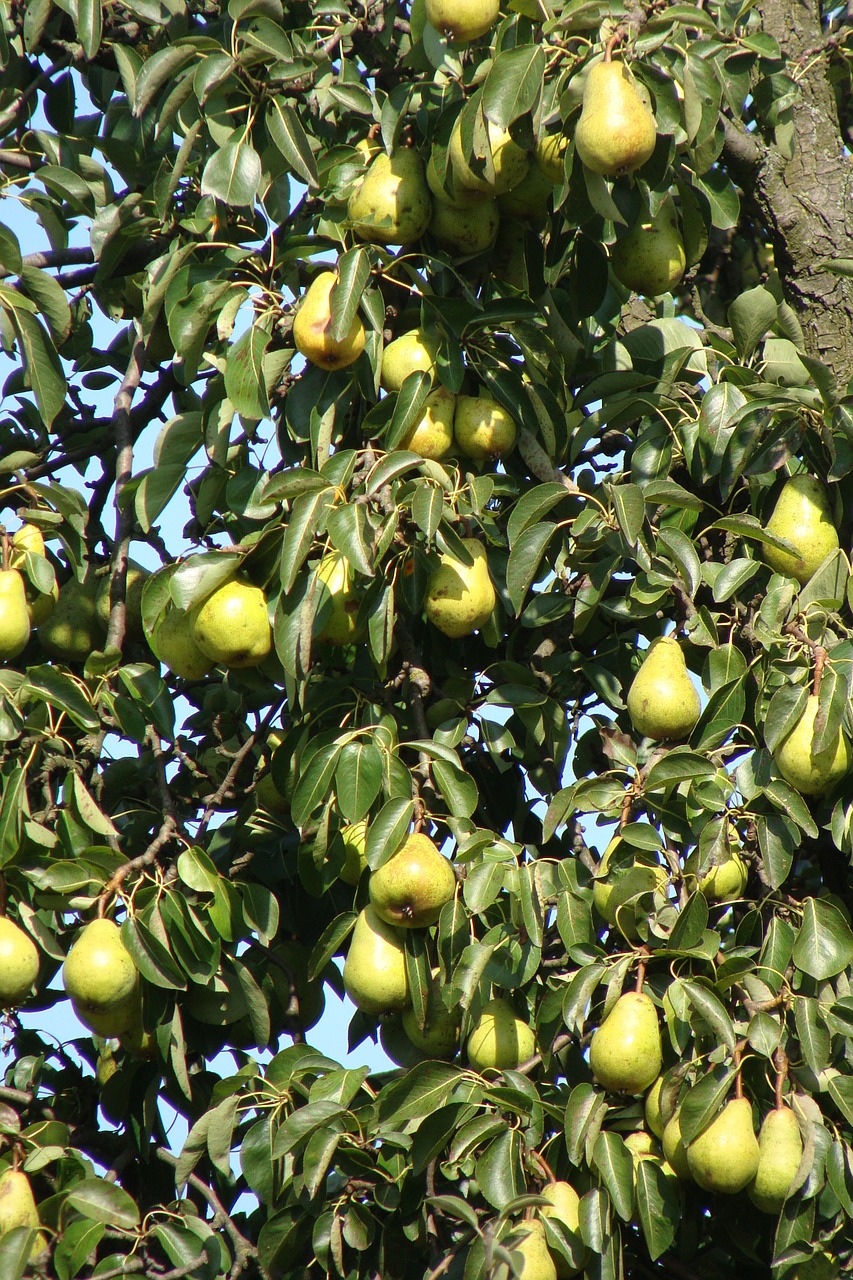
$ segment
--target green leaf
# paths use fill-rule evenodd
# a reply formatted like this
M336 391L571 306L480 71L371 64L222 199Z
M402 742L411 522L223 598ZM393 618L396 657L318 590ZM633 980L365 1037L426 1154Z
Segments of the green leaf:
M258 420L269 416L270 409L264 373L264 356L273 336L254 324L233 343L228 351L225 369L225 387L227 396L234 406L236 412L250 419Z
M760 285L743 292L733 301L728 310L728 319L739 354L743 358L747 358L755 349L766 333L776 320L777 302L774 296L766 287Z
M557 526L549 522L544 522L527 528L518 537L512 547L507 566L507 591L517 616L521 613L526 595L539 573L542 559Z
M500 1210L526 1190L526 1181L523 1175L521 1159L521 1136L515 1128L508 1128L488 1145L476 1163L474 1174L481 1192L487 1201L495 1208Z
M97 1177L87 1177L73 1184L67 1196L68 1204L85 1217L119 1229L131 1230L136 1227L140 1219L139 1211L131 1196L119 1186Z
M414 810L414 802L409 799L398 798L387 801L369 826L365 854L368 866L373 871L377 870L394 855L401 846L410 826Z
M735 1050L737 1039L731 1019L724 1005L717 995L706 986L696 981L683 979L680 983L681 988L694 1008L699 1013L710 1029L731 1051Z
M534 110L539 100L545 79L546 61L543 48L537 44L524 44L515 48L502 50L492 63L484 86L482 102L484 115L500 128L505 129L517 119Z
M365 817L381 789L383 780L383 756L378 748L370 743L352 742L342 747L335 772L335 788L340 809L348 822L355 823Z
M11 314L11 319L18 336L27 373L40 413L49 427L65 405L66 385L65 376L56 351L45 330L37 318L22 308L16 308Z
M310 187L317 187L319 183L317 164L308 136L304 129L294 108L279 99L274 99L267 108L266 122L268 131L273 142L296 175Z
M618 521L626 542L630 547L635 544L643 525L645 513L645 503L642 491L638 485L632 484L614 485L610 485L610 491Z
M27 774L25 769L15 763L7 763L4 767L2 775L2 791L0 791L0 866L5 866L18 857L21 851L23 824L26 802L26 790Z
M259 189L262 173L260 156L246 139L243 130L235 130L231 137L213 153L205 165L201 179L201 195L210 195L230 206L237 207L250 207L254 205Z
M607 1190L616 1211L625 1222L630 1220L633 1208L633 1168L634 1162L631 1153L619 1135L611 1132L600 1132L596 1140L593 1149L593 1163L597 1173Z
M367 250L362 247L356 247L341 254L337 261L337 281L331 292L330 299L331 320L329 327L329 336L334 341L340 341L345 338L356 315L365 289L370 277L370 258Z
M802 921L793 947L793 962L798 969L819 981L834 977L842 972L853 960L853 933L844 915L833 903L820 899L806 898L802 905Z
M77 0L76 7L77 16L76 29L86 60L91 62L98 52L101 43L103 24L102 6L99 0Z
M653 1159L636 1161L636 1192L637 1210L643 1234L650 1257L653 1262L669 1249L675 1240L682 1213L679 1194L671 1176L666 1176L659 1162Z

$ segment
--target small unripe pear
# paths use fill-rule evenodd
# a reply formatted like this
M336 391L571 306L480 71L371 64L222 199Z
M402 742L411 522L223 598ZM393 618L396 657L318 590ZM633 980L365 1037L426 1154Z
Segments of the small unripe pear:
M0 918L0 1008L9 1009L17 1007L29 996L38 975L40 964L38 951L29 935L7 917Z
M498 234L500 219L498 210L494 200L483 200L471 208L460 208L438 197L434 201L432 217L429 230L438 243L452 252L467 255L482 253L493 245Z
M193 633L196 611L183 611L169 605L152 637L152 646L157 656L176 676L190 680L201 679L214 669L215 663L196 643Z
M120 1034L130 1026L138 989L139 975L133 960L122 939L119 927L111 920L98 918L83 926L63 965L63 978L65 989L81 1019L99 1034L107 1036Z
M644 1103L644 1116L647 1126L658 1139L662 1139L666 1125L666 1120L662 1111L661 1102L662 1087L664 1082L664 1075L660 1075L646 1093Z
M73 578L60 588L56 604L49 617L39 625L38 638L43 648L49 655L62 661L85 662L93 650L102 648L106 637L98 617L96 601L101 581L90 572L82 583Z
M363 820L357 823L345 826L340 833L345 849L345 858L344 865L340 873L340 879L345 883L353 887L358 884L362 874L367 867L365 854L366 846L367 821Z
M683 653L677 640L670 635L653 640L631 685L626 700L628 712L636 732L655 740L688 738L699 718L701 707L699 695L689 676Z
M0 1176L0 1238L19 1227L34 1229L39 1227L39 1215L29 1178L23 1171L7 1167ZM39 1232L31 1249L30 1257L34 1256L47 1248L47 1240L43 1233Z
M800 719L777 747L774 756L777 768L787 782L802 794L820 796L831 790L851 770L851 748L843 729L839 727L834 741L815 754L813 747L814 727L819 707L819 697L813 694L808 699Z
M429 393L424 404L421 416L412 426L400 443L399 447L413 452L425 458L437 461L443 458L452 449L454 438L454 419L457 397L442 385Z
M667 1122L662 1137L662 1145L665 1158L680 1180L692 1180L692 1173L687 1157L687 1148L682 1139L679 1114L677 1110Z
M801 584L806 583L826 557L839 546L838 533L834 523L827 491L820 481L810 475L798 473L787 481L780 494L773 512L766 525L766 530L789 542L795 550L792 554L765 544L763 550L765 560L774 571L796 578Z
M396 926L422 928L436 922L444 905L453 899L456 888L456 879L452 865L440 852L433 841L421 833L413 833L407 836L399 850L386 862L372 873L369 886L370 900L381 919Z
M542 1188L541 1195L550 1203L540 1209L542 1217L556 1220L571 1233L577 1234L579 1229L580 1196L568 1182L559 1180L547 1184ZM561 1254L551 1253L554 1263L558 1280L569 1280L580 1273L580 1267L573 1266Z
M499 14L499 0L425 0L425 15L428 22L440 33L457 44L466 44L486 34L496 22Z
M350 942L343 972L344 986L347 994L358 1009L368 1013L381 1014L399 1010L407 1005L409 999L404 946L401 934L378 915L370 903L358 916Z
M557 1272L554 1260L548 1248L541 1220L530 1219L523 1222L511 1239L506 1242L506 1246L513 1256L517 1280L557 1280Z
M728 857L713 865L697 880L699 860L699 854L696 850L685 861L685 880L688 888L696 887L710 902L730 902L742 898L748 879L748 866L735 850Z
M402 1028L414 1047L425 1057L449 1060L455 1056L459 1045L461 1010L458 1006L449 1009L442 998L438 977L438 970L434 970L427 998L426 1020L423 1028L419 1027L413 1009L405 1009L402 1015Z
M532 1056L535 1050L535 1039L533 1031L529 1024L516 1015L511 1005L505 1000L498 997L486 1002L467 1039L465 1048L469 1063L476 1070L481 1072L489 1068L506 1069L515 1069Z
M634 291L649 297L655 297L672 291L681 280L686 267L686 255L674 202L667 196L653 216L646 210L624 236L618 239L611 248L610 257L614 273L622 284Z
M0 570L0 661L14 658L24 649L29 639L31 627L25 586L23 576L15 569Z
M355 587L354 573L347 558L339 552L331 551L322 558L317 571L318 599L322 601L322 592L328 596L329 609L316 636L317 641L339 646L349 645L362 639L363 630L358 621L361 597Z
M496 601L496 594L489 572L485 547L476 539L469 538L463 541L475 560L472 566L466 565L447 552L442 553L440 567L431 573L427 583L425 599L425 609L428 619L440 630L452 638L460 638L470 634L484 625L492 614Z
M597 1081L608 1091L635 1094L643 1092L659 1075L662 1065L662 1048L658 1015L654 1003L645 993L627 992L620 996L609 1013L591 1039L589 1053L590 1066Z
M272 647L272 634L269 619L266 596L261 589L236 578L218 588L208 597L195 614L192 630L192 637L199 649L215 663L230 668L244 668L259 665L269 654Z
M803 1156L803 1143L796 1115L790 1107L783 1106L770 1112L763 1121L759 1135L759 1160L755 1178L748 1188L748 1194L753 1203L763 1212L776 1214L780 1212L787 1197Z
M449 143L449 152L454 181L462 186L494 196L510 190L524 179L529 163L528 155L512 138L509 131L487 120L486 127L493 172L489 173L485 167L471 168L463 150L460 118L456 119L452 130Z
M708 1127L687 1145L687 1161L693 1178L703 1189L724 1194L736 1194L746 1188L756 1175L759 1163L759 1144L754 1132L751 1103L743 1097L729 1101Z

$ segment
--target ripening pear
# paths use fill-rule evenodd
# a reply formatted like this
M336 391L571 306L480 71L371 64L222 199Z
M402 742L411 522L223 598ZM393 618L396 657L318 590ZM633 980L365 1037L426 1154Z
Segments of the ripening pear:
M358 1009L368 1013L379 1014L400 1010L409 1003L405 958L405 949L401 934L379 916L372 905L368 904L360 913L355 924L343 970L343 979L346 993Z
M401 1015L383 1018L379 1030L379 1039L382 1048L391 1061L400 1066L408 1069L436 1055L424 1052L415 1045L404 1030Z
M621 995L592 1037L589 1050L589 1063L597 1082L609 1092L641 1093L650 1086L660 1073L662 1065L662 1046L657 1009L649 996L639 992L628 992Z
M497 20L499 12L499 0L425 0L425 13L427 21L441 34L457 44L466 44L487 33L493 26Z
M10 568L21 570L25 564L27 555L45 557L45 545L43 533L37 526L28 523L21 526L12 537L12 554L10 560ZM41 591L30 581L25 582L27 605L31 627L38 627L49 617L55 606L59 592L58 582L54 581L52 589L45 592Z
M765 544L763 548L764 559L774 571L795 578L802 584L806 583L826 557L839 546L838 532L833 521L831 507L827 491L821 482L813 476L800 473L789 478L780 494L773 512L765 527L767 531L789 542L795 550L790 553Z
M340 879L345 883L353 887L357 886L362 875L367 866L365 853L366 849L367 821L363 820L357 823L346 825L340 833L345 849L345 858L344 865L340 873Z
M549 213L554 186L551 179L534 157L524 178L510 190L498 196L498 206L502 214L542 223Z
M8 660L17 656L25 647L29 639L31 630L25 585L22 575L15 569L0 570L0 661Z
M753 1126L752 1106L748 1099L741 1097L729 1101L708 1127L687 1145L687 1160L693 1180L705 1190L726 1194L736 1194L746 1188L754 1179L759 1163L759 1145Z
M647 851L636 850L633 864L624 869L618 866L612 867L613 860L620 848L621 838L617 835L609 843L599 864L593 884L593 900L596 910L609 925L617 927L629 941L637 941L639 936L629 909L620 912L621 907L645 893L665 890L669 880L666 869Z
M681 1180L692 1180L692 1174L687 1155L687 1148L682 1139L679 1114L677 1110L665 1125L662 1137L662 1145L665 1159Z
M452 167L445 163L445 170L443 179L439 165L439 157L443 151L446 156L447 149L439 146L433 146L426 167L426 180L432 194L436 199L456 210L469 209L482 203L488 198L483 192L471 190L454 180Z
M571 1233L577 1234L579 1230L580 1197L573 1187L567 1182L559 1180L546 1184L541 1191L541 1196L549 1202L547 1206L542 1207L539 1211L542 1217L556 1220ZM561 1254L551 1253L556 1270L557 1280L568 1280L579 1273L581 1268L573 1266Z
M466 565L447 552L442 554L440 566L430 574L426 587L425 608L427 618L440 630L452 638L460 638L470 634L485 624L493 612L496 601L495 589L489 574L487 555L484 546L477 539L469 538L463 541L474 559L473 565Z
M535 1039L533 1030L527 1022L517 1016L513 1008L505 999L497 997L485 1003L468 1037L465 1047L469 1063L476 1070L481 1072L489 1068L514 1069L529 1059L535 1053Z
M125 629L128 639L139 642L144 638L142 615L142 596L143 590L150 576L150 571L135 562L129 561L127 566L125 592L126 621ZM109 626L111 611L110 595L111 591L111 576L107 574L100 578L96 604L98 618L105 632Z
M452 448L454 440L454 416L456 411L457 397L445 387L439 386L427 396L421 415L399 443L399 448L409 450L421 457L437 461L444 457Z
M658 1139L662 1139L666 1125L666 1120L663 1113L661 1103L661 1095L665 1076L661 1074L646 1093L644 1101L644 1116L646 1125Z
M381 362L380 383L386 391L399 392L407 376L413 372L422 371L433 375L436 361L436 342L424 329L416 328L401 335L388 344L384 349Z
M378 916L387 923L403 927L424 928L436 922L444 905L453 899L456 889L456 877L451 862L442 855L433 841L421 832L408 834L399 850L386 862L371 874L369 888L370 900Z
M152 646L159 659L177 676L189 680L201 679L212 671L216 664L197 644L193 632L197 610L184 611L170 604L163 615L152 637Z
M494 461L502 458L513 450L517 437L517 424L510 414L494 400L486 396L457 395L453 431L457 446L464 455L478 463Z
M261 589L241 579L234 579L217 588L204 602L195 614L192 629L192 637L199 649L216 664L229 668L244 668L256 666L268 656L272 648L272 635L266 597Z
M754 1179L747 1189L751 1201L763 1212L776 1214L780 1212L787 1197L803 1156L803 1144L799 1126L796 1116L791 1108L784 1105L768 1113L763 1122L759 1134L759 1158L757 1171Z
M356 235L363 240L383 245L406 245L419 239L427 228L431 211L431 195L425 179L423 163L415 150L404 148L391 157L384 150L373 160L367 172L349 199L348 214Z
M44 557L46 549L43 533L37 526L25 522L12 536L13 555L12 559L14 568L15 553L24 553L28 552Z
M316 641L342 646L354 643L361 639L364 630L359 624L358 617L361 597L356 589L353 570L347 558L340 552L332 551L323 556L317 569L318 603L327 597L330 606L321 627L316 636Z
M486 130L493 171L487 175L485 169L478 165L476 169L470 166L463 150L461 131L461 120L457 117L452 129L449 142L449 155L454 183L491 196L496 196L513 188L525 177L529 164L528 153L511 138L510 131L486 119Z
M613 177L639 169L651 156L656 146L657 125L653 113L638 91L634 78L624 63L604 60L590 67L586 77L581 115L575 130L574 139L576 152L588 169L605 176Z
M516 1280L557 1280L557 1272L554 1259L547 1245L544 1229L540 1220L530 1219L524 1221L511 1239L506 1242L506 1247L514 1257Z
M680 739L689 737L699 718L701 708L699 695L690 678L683 653L677 640L672 636L664 636L653 640L629 690L626 701L628 711L635 732L655 740Z
M851 750L849 741L840 725L834 741L815 754L813 747L814 727L819 707L818 695L810 694L800 719L777 747L774 753L775 764L783 778L801 794L819 796L829 791L849 773L851 765Z
M366 338L364 327L357 315L353 317L348 331L343 338L335 339L330 335L331 315L331 293L338 280L336 273L332 271L324 271L315 277L303 297L293 323L293 337L297 350L311 363L328 370L337 370L348 366L358 359L364 349Z
M28 1176L22 1171L7 1167L0 1176L0 1240L8 1233L19 1227L36 1229L40 1226L38 1210ZM31 1249L30 1256L34 1256L47 1248L47 1239L40 1231Z
M461 209L437 197L434 202L429 230L439 245L459 254L472 255L486 251L493 245L497 237L500 221L499 213L494 200L482 200L474 207Z
M451 1060L456 1054L459 1046L461 1010L457 1005L449 1009L441 997L441 988L438 982L438 969L434 971L427 998L426 1020L423 1028L419 1027L413 1009L404 1010L402 1016L402 1027L409 1040L422 1056L442 1060Z
M38 950L29 935L5 915L0 920L0 1009L10 1009L19 1006L30 994L39 972L40 963Z
M139 975L133 960L125 946L118 925L106 918L97 918L82 928L63 965L63 980L65 988L81 1020L98 1034L108 1036L119 1035L132 1025L138 994Z
M667 196L652 216L647 209L626 234L617 240L610 250L611 263L615 275L624 286L639 294L655 297L672 291L680 281L686 269L686 255L675 206L671 197Z
M565 180L565 172L564 159L569 139L561 133L543 135L537 142L534 155L538 165L553 186L561 185Z
M90 573L82 583L73 578L61 587L55 607L46 621L39 625L38 637L42 647L49 655L63 661L85 662L93 650L103 648L106 634L100 623L97 610L97 595L100 588L100 580Z
M696 887L709 901L722 903L736 900L742 897L748 880L748 866L736 851L732 850L724 859L708 868L697 882L697 870L699 863L698 849L688 857L685 863L685 877L688 888Z

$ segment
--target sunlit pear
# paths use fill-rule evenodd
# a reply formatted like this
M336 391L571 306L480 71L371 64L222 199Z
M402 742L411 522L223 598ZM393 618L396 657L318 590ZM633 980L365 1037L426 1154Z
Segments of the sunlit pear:
M829 496L823 484L815 476L799 473L787 480L780 494L773 512L765 527L767 531L790 543L794 550L790 553L767 544L763 545L763 558L774 571L795 578L802 584L806 583L826 557L839 546L838 532L834 523Z
M513 1258L517 1280L557 1280L557 1272L555 1262L546 1242L544 1228L540 1220L530 1219L524 1221L510 1239L505 1242L505 1246L511 1254Z
M489 1068L504 1069L515 1069L532 1057L535 1051L535 1035L530 1025L516 1014L512 1006L504 998L496 997L485 1003L466 1041L465 1049L470 1066L481 1072Z
M539 1210L542 1217L556 1220L570 1233L577 1234L579 1230L580 1197L573 1187L566 1181L558 1180L546 1184L539 1194L550 1203ZM576 1267L560 1254L552 1251L552 1256L556 1270L557 1280L569 1280L580 1273L581 1267Z
M436 346L435 340L423 329L415 328L401 335L385 346L382 356L380 382L385 391L399 392L408 374L420 371L432 374L435 368Z
M655 740L679 739L688 738L699 718L701 707L699 695L689 675L683 653L677 640L672 636L664 636L654 640L647 650L644 660L633 680L626 699L627 708L634 730L639 734Z
M63 965L63 980L65 989L82 1021L97 1033L106 1036L119 1035L131 1025L138 991L139 975L134 962L123 941L119 927L112 921L105 918L97 918L82 928Z
M142 593L151 572L135 562L129 561L127 568L125 590L125 633L128 639L138 642L144 638L142 618ZM99 581L99 588L96 603L99 621L105 632L109 627L111 612L110 596L111 592L110 574L105 574Z
M93 650L102 649L107 637L98 617L96 600L100 585L99 579L89 574L82 583L73 578L61 587L55 607L46 621L39 626L38 638L42 647L49 655L62 661L85 662Z
M399 447L417 454L424 458L438 461L450 451L454 442L454 419L458 398L445 387L439 386L427 396L421 415L400 442Z
M457 446L464 455L479 463L501 459L511 452L515 445L517 437L517 424L511 415L497 402L485 395L475 396L459 395L456 399L456 409L453 421L453 431Z
M783 778L795 789L805 795L819 796L828 792L849 773L852 764L850 743L840 725L831 743L816 753L813 748L814 728L819 708L819 697L811 694L801 716L787 736L778 745L774 753L775 764Z
M37 1229L40 1224L38 1210L28 1176L22 1171L7 1167L0 1176L0 1240L9 1232L21 1227ZM30 1250L30 1258L48 1248L47 1237L39 1231Z
M461 638L484 626L494 610L496 599L495 589L490 577L485 547L477 539L470 538L463 540L475 563L467 566L447 552L442 554L440 566L430 574L426 587L425 608L427 618L440 630L452 638Z
M196 618L196 610L184 611L169 604L152 637L152 647L159 658L176 676L190 680L202 679L217 665L199 646L195 639L193 630Z
M457 44L466 44L489 32L497 20L499 12L499 0L425 0L425 12L427 21L441 34Z
M345 826L340 833L344 845L345 853L344 865L340 873L340 879L345 883L354 887L358 884L362 874L367 868L366 853L367 820Z
M369 162L375 158L382 150L382 145L378 138L370 137L366 137L358 140L355 144L355 149L364 160L365 162Z
M707 869L704 874L698 876L699 854L697 849L685 861L685 880L689 889L697 888L709 901L723 903L737 900L743 896L748 879L748 866L735 850L731 850L727 856Z
M550 177L535 160L530 164L525 177L510 190L498 196L498 206L502 214L542 223L550 211L554 185Z
M434 201L429 230L437 243L455 253L469 255L484 252L494 244L498 233L500 218L496 203L492 200L483 200L472 208L460 209L437 197Z
M600 861L593 884L593 901L595 908L608 925L620 927L627 937L626 929L632 934L630 940L636 940L636 932L631 930L630 922L622 920L620 926L619 908L640 894L665 889L669 879L666 869L648 851L634 850L634 863L624 867L615 862L622 846L621 837L616 836L608 844Z
M259 665L272 650L272 636L266 597L261 589L241 579L235 579L218 588L204 601L195 614L192 630L193 639L201 651L216 664L229 668L245 668Z
M348 205L349 217L357 237L377 244L404 245L418 240L427 228L431 211L431 198L420 156L412 149L403 148L390 157L384 150L378 154L350 198Z
M686 255L675 205L671 197L667 196L653 215L646 210L625 235L617 239L609 252L614 274L625 287L648 297L655 297L672 291L683 277L686 267Z
M459 1046L461 1011L457 1004L450 1008L443 1001L437 975L439 970L434 970L427 998L426 1020L423 1029L419 1026L413 1009L404 1010L402 1016L402 1028L409 1039L422 1056L447 1061L455 1057Z
M333 338L330 333L331 319L331 293L338 280L336 272L324 271L315 277L303 297L293 323L293 338L297 349L309 362L328 370L337 370L348 366L358 359L364 349L366 338L364 327L358 315L353 317L347 333L340 339Z
M662 1137L662 1145L665 1158L680 1180L692 1180L692 1174L687 1157L687 1148L682 1139L679 1114L677 1110L665 1125Z
M369 903L360 913L355 924L343 970L343 979L346 993L357 1008L367 1013L378 1014L398 1011L405 1007L409 1001L403 938L399 931L380 917Z
M656 145L657 126L654 115L638 90L633 76L623 62L605 60L592 65L587 72L583 96L582 112L574 133L575 150L583 162L593 172L612 177L638 169L651 157Z
M392 857L371 874L369 888L371 902L377 914L388 923L403 927L424 928L436 922L444 905L453 899L456 889L456 877L451 862L441 854L434 842L421 832L407 835L400 848Z
M50 591L40 591L33 582L27 579L25 567L27 555L45 557L45 543L42 531L36 526L25 522L14 534L11 539L12 549L9 567L24 572L28 612L31 627L38 627L49 617L55 606L59 592L58 584L55 580Z
M0 570L0 661L9 660L20 654L29 640L31 628L24 579L17 569Z
M25 1001L30 994L39 972L40 962L38 951L30 936L7 916L1 916L0 921L0 1009L16 1008Z
M457 210L472 208L484 202L489 197L482 192L473 190L462 185L454 179L452 165L446 165L443 179L437 156L442 152L446 153L446 149L433 146L426 167L426 180L433 197Z
M662 1066L662 1047L658 1012L650 997L644 993L628 992L621 995L591 1039L589 1051L589 1063L597 1082L610 1092L640 1093L649 1087L659 1074Z
M36 526L26 522L13 534L11 539L13 551L12 558L12 566L15 567L16 553L24 553L28 552L45 557L45 543L42 531Z
M355 586L355 578L351 565L345 556L339 552L333 551L326 554L321 560L317 571L318 595L319 603L328 598L328 610L320 628L315 637L317 641L340 646L349 645L361 639L364 631L358 620L361 597Z
M759 1134L759 1158L757 1171L747 1190L750 1200L763 1212L777 1214L781 1211L801 1162L803 1154L803 1143L796 1115L790 1107L784 1105L771 1111L764 1119Z
M626 1135L623 1140L635 1161L647 1158L659 1158L660 1150L652 1135L640 1130Z
M565 180L564 158L568 143L568 138L562 133L544 134L537 142L534 154L538 164L553 186L561 185Z
M646 1093L644 1101L644 1117L646 1125L658 1139L662 1139L666 1125L666 1118L663 1113L661 1093L665 1077L661 1074Z
M687 1160L693 1180L705 1190L726 1194L736 1194L745 1189L755 1177L759 1163L759 1144L754 1132L751 1102L745 1098L735 1098L727 1103L709 1126L687 1145Z
M513 188L525 177L529 164L528 153L512 139L509 130L495 124L490 120L486 120L486 130L491 158L491 167L484 165L470 166L463 149L460 117L456 119L449 139L449 153L454 181L458 184L491 196L496 196Z

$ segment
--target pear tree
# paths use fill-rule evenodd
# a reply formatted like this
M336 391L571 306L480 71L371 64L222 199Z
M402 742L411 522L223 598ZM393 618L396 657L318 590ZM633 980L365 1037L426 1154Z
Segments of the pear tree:
M853 1271L853 577L853 224L850 217L853 25L849 6L825 0L672 3L638 0L400 0L299 4L278 0L0 0L0 1009L0 1277L4 1280L696 1280L827 1280Z

